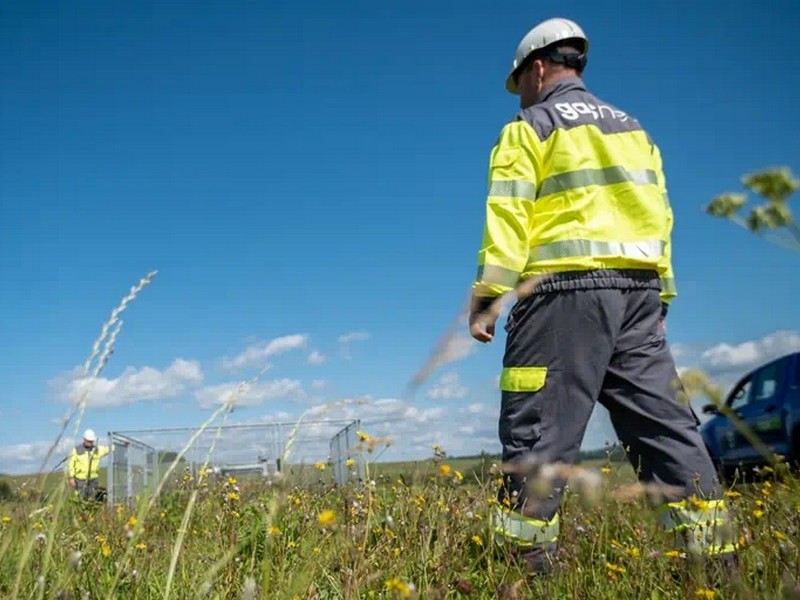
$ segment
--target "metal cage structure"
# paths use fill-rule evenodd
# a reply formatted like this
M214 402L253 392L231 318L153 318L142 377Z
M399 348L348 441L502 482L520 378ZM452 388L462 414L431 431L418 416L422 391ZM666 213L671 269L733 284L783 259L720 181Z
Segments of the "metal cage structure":
M195 478L204 466L212 476L231 476L271 480L278 475L297 485L311 485L323 482L333 482L339 485L365 480L366 468L359 443L360 420L324 420L292 422L275 422L252 424L232 424L210 427L202 431L197 428L169 428L115 431L108 432L111 451L107 479L107 501L109 505L132 501L154 492L170 468L174 466L170 478L177 479L189 475Z

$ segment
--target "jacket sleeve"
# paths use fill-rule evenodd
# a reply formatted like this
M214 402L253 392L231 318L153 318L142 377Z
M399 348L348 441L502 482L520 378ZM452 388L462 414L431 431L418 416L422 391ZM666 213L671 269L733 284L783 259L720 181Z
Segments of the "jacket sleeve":
M677 295L677 291L672 263L672 234L674 218L669 199L661 155L658 147L653 145L654 167L658 183L666 208L667 217L664 224L662 238L665 243L663 256L657 265L661 284L661 299L665 314L670 303Z
M485 208L485 218L482 241L478 255L478 270L473 286L473 296L479 299L491 300L515 288L529 259L529 222L532 215L538 181L538 142L532 129L524 121L513 121L503 128L490 155L488 178L488 189Z
M68 476L71 480L75 477L76 467L77 454L74 448L71 451L68 461Z
M97 452L98 460L103 458L104 457L109 454L110 450L109 446L103 445L98 445Z

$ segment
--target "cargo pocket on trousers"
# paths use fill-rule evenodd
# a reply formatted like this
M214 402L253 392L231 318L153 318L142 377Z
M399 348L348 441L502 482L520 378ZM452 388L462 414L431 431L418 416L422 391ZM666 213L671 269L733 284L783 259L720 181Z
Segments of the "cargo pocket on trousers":
M502 372L499 386L502 393L499 426L499 437L502 444L504 453L510 459L515 455L529 450L540 438L546 400L544 394L548 371L547 367L529 366L527 367L505 367Z

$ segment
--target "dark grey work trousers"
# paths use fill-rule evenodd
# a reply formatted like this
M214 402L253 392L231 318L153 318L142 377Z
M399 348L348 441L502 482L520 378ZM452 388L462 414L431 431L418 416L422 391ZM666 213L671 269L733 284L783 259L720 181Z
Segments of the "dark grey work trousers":
M95 499L98 486L98 480L96 479L84 480L76 479L76 491L81 498L86 500Z
M535 366L547 368L545 383L538 392L502 392L499 432L504 462L512 463L533 458L538 462L575 463L596 401L607 408L615 430L641 480L680 488L681 492L665 500L674 501L693 494L706 498L718 498L716 473L696 426L700 423L692 410L678 395L681 390L676 369L661 323L661 301L657 286L622 289L573 289L534 294L518 302L509 314L503 367ZM563 480L557 479L551 495L530 502L524 473L508 473L498 499L511 501L511 507L529 517L550 522L558 510L563 496Z

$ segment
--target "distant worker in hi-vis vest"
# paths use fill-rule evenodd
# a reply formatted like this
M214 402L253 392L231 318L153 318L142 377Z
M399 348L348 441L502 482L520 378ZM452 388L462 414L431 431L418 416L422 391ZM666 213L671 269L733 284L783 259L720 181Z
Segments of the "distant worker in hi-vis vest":
M520 466L575 462L596 401L608 409L613 426L641 480L662 485L670 491L660 509L662 523L683 548L735 569L735 542L712 462L698 432L699 421L682 395L677 371L665 337L664 318L676 292L671 260L672 213L659 149L636 118L590 93L583 79L589 43L582 29L572 21L559 18L543 21L524 36L518 47L504 87L520 98L520 111L503 127L490 154L484 228L470 310L470 334L481 343L493 341L500 297L510 292L517 294L504 328L507 335L499 385L501 394L499 430L505 473L494 522L495 539L535 573L550 571L556 558L560 531L559 514L566 479L559 475L547 486L549 493L533 494L527 485L535 475Z
M84 499L95 499L98 485L100 460L109 453L109 446L97 445L97 434L91 429L87 429L84 433L82 443L73 448L68 460L68 482L70 487L74 488L79 496Z

